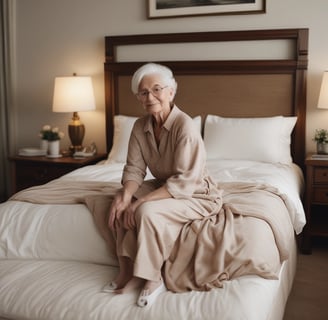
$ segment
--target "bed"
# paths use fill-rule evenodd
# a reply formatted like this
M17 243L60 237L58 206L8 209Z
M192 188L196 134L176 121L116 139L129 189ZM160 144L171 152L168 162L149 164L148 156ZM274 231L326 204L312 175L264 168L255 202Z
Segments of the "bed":
M21 191L0 206L0 319L87 319L252 319L282 319L296 269L297 249L296 235L300 234L306 222L302 204L306 103L306 77L308 48L308 29L295 29L263 30L114 36L105 37L106 60L104 65L108 159L97 164L78 169L46 185ZM110 197L118 189L127 149L129 133L136 118L143 114L129 88L131 76L138 66L149 61L157 61L172 67L178 82L177 105L191 116L203 136L208 158L208 169L221 188L232 192L225 192L234 206L235 202L250 203L260 194L273 197L281 211L264 204L261 211L277 219L275 230L286 234L275 272L266 277L255 274L238 274L239 265L235 268L236 272L222 282L222 286L207 291L193 290L178 293L169 291L161 294L151 308L136 307L137 292L121 295L102 292L102 288L118 271L116 258L110 247L110 239L102 220L110 202ZM255 250L266 245L261 231L249 239ZM266 228L273 234L272 246L280 241L265 221ZM264 254L261 263L266 264L271 258ZM175 276L172 286L182 277ZM216 247L206 257L220 250ZM238 255L232 255L232 261L236 262ZM103 212L99 217L94 212ZM151 178L150 171L146 178Z

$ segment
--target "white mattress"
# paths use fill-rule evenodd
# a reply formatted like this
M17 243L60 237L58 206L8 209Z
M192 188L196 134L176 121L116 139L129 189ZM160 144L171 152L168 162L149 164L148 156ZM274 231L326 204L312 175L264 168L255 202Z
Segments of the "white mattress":
M295 257L295 243L291 244L291 257L283 264L280 280L268 280L255 276L247 276L226 282L223 289L215 289L208 292L191 292L180 294L168 292L162 294L150 309L138 308L135 304L138 292L122 295L102 293L101 289L106 282L113 278L118 269L116 260L108 254L105 244L95 228L91 215L83 204L67 205L40 205L10 201L0 205L0 317L14 319L45 319L50 320L71 319L171 319L249 319L253 320L274 319L281 319L294 274L296 262ZM297 194L302 188L302 177L297 166L272 166L262 163L220 161L208 163L209 170L217 181L255 181L269 183L288 195L289 199L294 203L297 214L293 222L296 231L300 232L305 220L302 206ZM111 164L83 167L61 178L79 181L120 181L123 164Z
M101 289L105 282L112 278L117 271L117 267L75 261L37 260L16 260L10 259L1 261L0 276L0 316L12 319L82 320L123 319L189 319L201 320L208 319L249 319L253 320L280 319L284 304L278 304L280 311L273 307L276 299L288 296L293 275L281 282L277 280L265 280L258 277L246 276L225 283L224 289L214 289L209 292L194 292L176 294L167 292L160 296L155 305L148 309L143 309L136 306L137 292L121 295L102 293ZM294 269L293 265L289 266L285 263L281 274L287 275L291 273L288 268ZM278 316L271 315L278 311Z

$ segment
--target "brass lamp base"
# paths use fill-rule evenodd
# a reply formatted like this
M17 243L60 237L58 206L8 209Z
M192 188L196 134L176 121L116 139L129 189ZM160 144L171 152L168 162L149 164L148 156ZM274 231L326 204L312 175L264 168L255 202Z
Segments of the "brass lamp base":
M75 113L74 111L72 119L68 126L68 131L71 142L70 151L73 153L77 151L81 151L83 148L82 144L85 133L85 126L80 121L80 119L76 111Z

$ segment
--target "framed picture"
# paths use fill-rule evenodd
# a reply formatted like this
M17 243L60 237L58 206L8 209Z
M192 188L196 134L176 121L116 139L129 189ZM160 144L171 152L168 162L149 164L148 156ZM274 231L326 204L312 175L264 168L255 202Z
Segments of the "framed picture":
M265 13L266 7L265 0L148 0L148 18L162 18L186 16L211 15L251 14L258 13Z

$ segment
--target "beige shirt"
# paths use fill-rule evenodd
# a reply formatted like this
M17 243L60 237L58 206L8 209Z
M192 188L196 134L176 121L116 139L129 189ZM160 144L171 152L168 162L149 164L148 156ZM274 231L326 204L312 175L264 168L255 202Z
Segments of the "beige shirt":
M221 195L215 184L208 174L206 167L206 154L202 138L193 121L187 114L183 112L176 106L174 106L164 124L161 133L159 145L156 142L153 129L152 116L148 115L138 119L135 123L130 137L127 162L124 168L122 179L122 183L131 180L135 181L141 186L143 183L147 167L156 179L151 184L153 189L158 187L164 184L173 198L180 199L210 200L217 203L218 199ZM150 191L149 186L148 182L148 191Z

